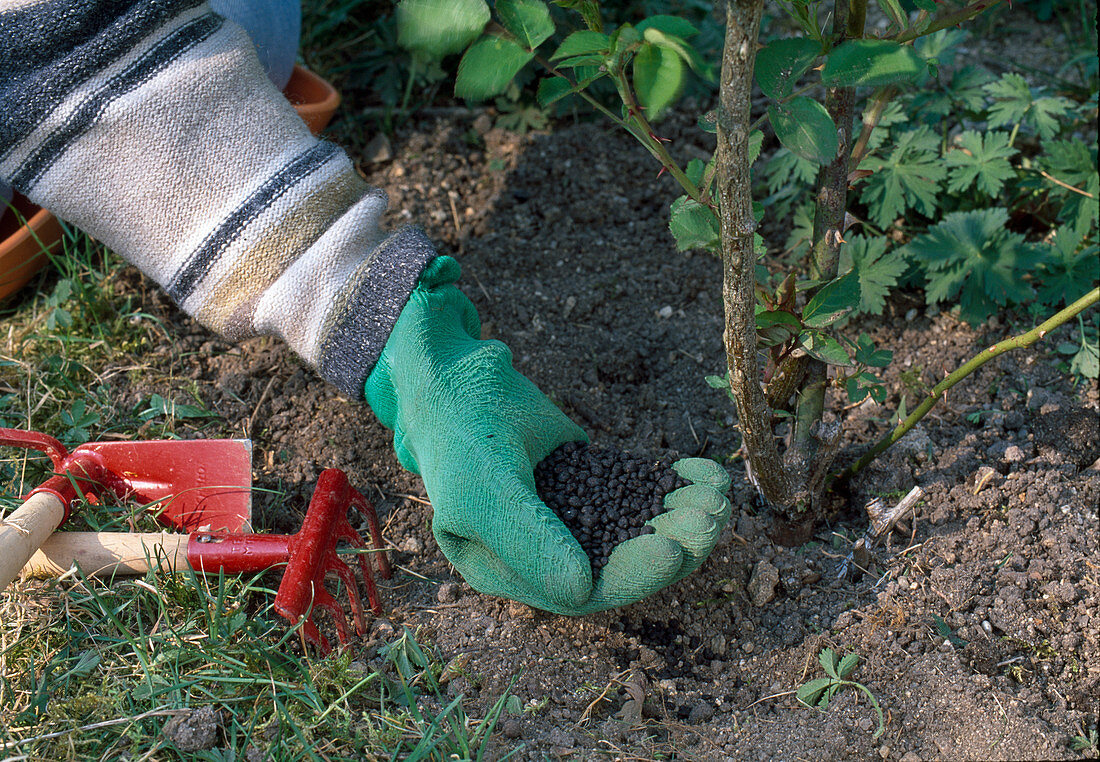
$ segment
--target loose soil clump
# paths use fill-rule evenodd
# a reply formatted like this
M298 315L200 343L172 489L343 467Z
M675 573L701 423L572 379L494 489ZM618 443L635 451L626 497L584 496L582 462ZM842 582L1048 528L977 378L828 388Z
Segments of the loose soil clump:
M560 446L537 465L534 474L537 493L542 500L562 520L589 557L595 576L605 566L614 548L626 540L656 531L647 522L665 511L663 500L672 491L690 483L673 471L670 460L647 458L628 454L612 447L598 447L579 442L569 442Z

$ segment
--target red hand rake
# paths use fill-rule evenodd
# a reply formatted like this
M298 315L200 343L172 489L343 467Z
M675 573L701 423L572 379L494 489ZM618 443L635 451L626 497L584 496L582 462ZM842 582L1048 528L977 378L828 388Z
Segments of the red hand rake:
M199 531L188 535L164 533L59 533L52 536L24 569L29 576L56 576L78 561L85 572L97 574L139 574L157 566L175 571L190 568L202 573L255 573L284 564L286 568L274 602L275 611L296 625L304 616L302 635L326 654L332 650L329 640L319 631L313 616L318 608L327 611L333 619L341 645L349 641L347 622L342 607L324 587L324 578L332 572L344 583L350 603L355 630L362 635L366 629L362 605L352 568L339 557L336 545L342 540L356 550L372 611L377 615L383 611L367 556L375 557L378 571L385 580L392 576L374 506L351 485L343 471L328 468L320 476L300 531L292 536ZM347 520L347 510L353 506L367 519L372 537L372 551Z

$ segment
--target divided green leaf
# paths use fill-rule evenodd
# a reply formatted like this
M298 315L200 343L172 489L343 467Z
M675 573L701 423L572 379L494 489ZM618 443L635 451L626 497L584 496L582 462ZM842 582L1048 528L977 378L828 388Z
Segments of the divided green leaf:
M776 39L758 52L755 64L755 75L758 83L764 94L773 99L782 99L791 94L794 84L810 67L821 50L820 44L814 40L803 38Z
M858 654L853 652L848 654L841 659L837 670L839 679L847 679L858 665L860 660Z
M521 45L529 50L533 50L552 35L555 28L550 16L548 7L540 0L497 0L496 9L502 24L509 32L515 36Z
M514 77L533 57L533 53L524 49L512 41L497 37L489 36L479 40L466 51L459 64L455 85L455 95L466 100L484 100L504 92Z
M808 202L798 206L794 211L791 223L791 229L785 244L787 252L795 256L800 257L808 250L813 232L813 202ZM843 248L840 254L843 258Z
M896 248L887 251L888 241L884 236L869 237L854 233L840 249L838 272L842 274L854 272L858 280L859 288L858 312L878 315L882 313L887 295L907 268L906 260L900 249Z
M850 403L859 403L869 396L878 404L884 403L888 392L880 380L873 374L867 371L863 371L845 380L845 387Z
M1051 178L1044 178L1050 199L1060 207L1058 219L1064 223L1072 225L1082 236L1091 228L1100 222L1100 173L1097 168L1097 147L1095 143L1090 147L1078 139L1066 141L1048 141L1043 144L1045 153L1037 160Z
M796 692L796 697L798 701L812 708L817 708L823 697L826 691L833 683L832 678L817 678L802 685Z
M860 163L860 168L870 170L874 173L865 180L861 198L870 208L872 221L879 227L886 227L911 207L929 217L933 216L939 204L940 183L946 178L947 170L939 160L939 137L925 125L913 130L899 133L889 155L885 158L871 156Z
M946 153L945 162L950 169L948 190L956 193L965 192L976 184L979 191L993 198L999 193L1005 181L1013 177L1015 173L1009 161L1018 151L1010 146L1008 133L997 131L983 134L967 130L957 137L957 149Z
M1080 345L1070 364L1070 372L1076 375L1091 379L1097 379L1100 375L1100 333L1095 326L1086 326L1083 332Z
M1066 225L1055 231L1053 242L1040 268L1040 282L1037 298L1043 304L1057 306L1074 302L1095 286L1100 278L1100 248L1095 240L1084 239L1079 229Z
M1028 277L1041 260L1041 251L1024 241L1024 236L1006 231L1008 212L1001 207L975 211L950 213L924 234L913 239L904 249L926 268L926 301L930 304L938 302L958 303L961 317L973 326L983 322L1000 307L1025 301L1033 293Z
M873 341L869 335L865 333L861 333L857 340L855 349L854 358L857 363L873 367L885 367L889 365L893 358L892 351L876 349Z
M838 147L837 128L829 114L819 102L807 97L799 96L783 104L774 104L768 107L769 118L777 137L784 146L797 155L809 161L819 163L829 163L836 155Z
M1029 86L1021 75L1014 73L1009 73L983 87L986 94L995 100L989 109L988 126L992 128L1003 126L1012 126L1022 122L1033 128L1043 140L1050 139L1057 134L1059 127L1059 118L1065 115L1073 106L1073 102L1061 96L1038 96Z
M819 655L819 662L828 676L835 678L839 677L837 670L839 661L838 656L832 648L825 647Z
M750 165L754 163L759 156L763 142L763 133L759 130L754 130L749 134L748 143L748 160Z
M396 19L399 45L428 60L438 60L463 50L481 33L490 19L490 10L484 0L401 0L396 7Z
M914 80L925 70L925 64L912 47L886 40L851 40L841 44L830 52L822 74L822 82L831 87L879 86Z

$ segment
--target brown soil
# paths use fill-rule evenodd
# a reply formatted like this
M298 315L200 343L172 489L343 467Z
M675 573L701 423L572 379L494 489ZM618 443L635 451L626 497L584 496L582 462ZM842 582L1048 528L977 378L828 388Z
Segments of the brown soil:
M482 716L515 678L514 692L529 711L504 717L493 747L501 753L524 745L516 759L774 759L1073 759L1069 739L1096 726L1100 673L1100 565L1096 527L1100 481L1096 382L1074 387L1047 347L1003 356L964 382L901 444L834 500L830 521L803 547L775 546L735 453L740 443L730 402L702 379L722 370L720 265L711 255L677 253L668 234L666 210L676 191L643 151L616 135L585 125L522 138L493 130L486 118L414 125L396 139L393 160L365 167L367 176L390 193L392 225L414 219L465 268L461 286L477 306L489 335L513 347L516 366L589 431L595 443L664 456L706 455L729 465L735 514L709 561L690 578L634 606L581 619L556 616L473 592L442 557L431 535L432 512L419 479L399 468L387 433L363 405L350 402L319 381L274 340L255 340L235 348L212 338L140 278L146 309L174 326L157 360L168 378L155 389L128 388L119 404L131 405L151 391L192 390L224 419L224 434L251 433L256 445L256 485L286 492L260 507L261 529L294 531L320 469L338 466L377 503L399 571L381 588L386 611L356 648L356 658L371 662L379 645L405 625L436 646L444 658L470 654L465 676L449 682L448 692L466 694L471 716ZM845 460L885 430L888 413L970 355L1023 325L996 320L976 331L945 314L927 315L919 298L900 294L881 317L861 326L895 353L888 404L843 412ZM873 551L865 572L838 580L838 567L867 523L861 507L871 495L895 500L916 484L928 493L916 515ZM816 657L825 645L862 657L854 676L877 697L887 718L886 734L875 741L876 716L861 692L845 689L823 713L797 704L792 691L822 673ZM687 117L664 125L682 156L704 151ZM629 719L628 670L646 693L642 718ZM987 410L975 425L965 415Z

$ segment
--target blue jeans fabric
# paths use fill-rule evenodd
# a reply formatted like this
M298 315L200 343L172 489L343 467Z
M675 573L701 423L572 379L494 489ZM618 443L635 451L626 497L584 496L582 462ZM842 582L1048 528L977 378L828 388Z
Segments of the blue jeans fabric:
M300 0L210 0L211 7L215 12L236 22L248 32L256 49L259 58L269 77L281 91L289 81L296 58L300 38L301 16Z

